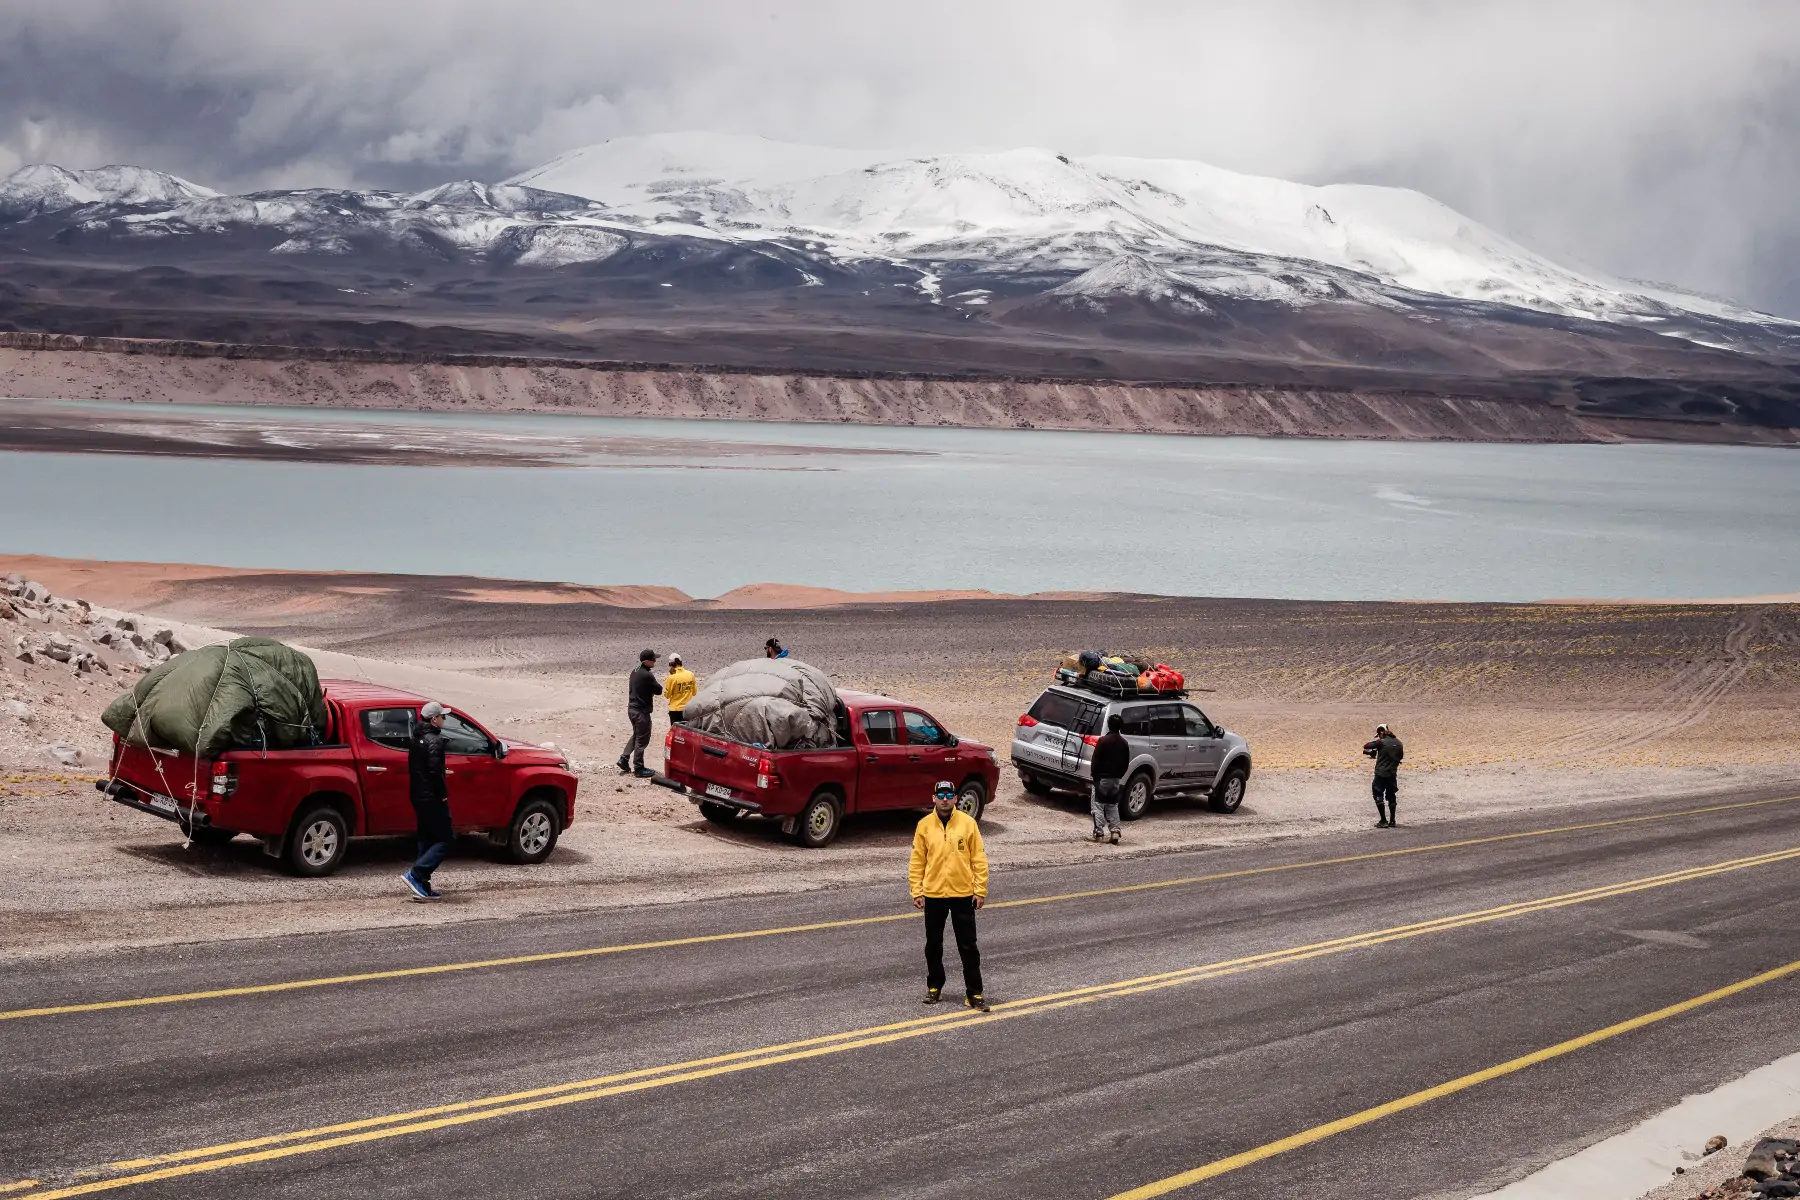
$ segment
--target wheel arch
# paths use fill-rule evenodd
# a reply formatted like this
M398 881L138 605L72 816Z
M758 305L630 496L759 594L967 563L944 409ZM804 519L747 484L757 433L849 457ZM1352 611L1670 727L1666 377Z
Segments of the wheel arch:
M360 807L353 797L342 791L329 788L322 788L308 792L302 796L296 804L288 822L287 831L290 835L303 815L312 809L321 805L334 809L343 817L352 836L359 836L365 832L360 813Z

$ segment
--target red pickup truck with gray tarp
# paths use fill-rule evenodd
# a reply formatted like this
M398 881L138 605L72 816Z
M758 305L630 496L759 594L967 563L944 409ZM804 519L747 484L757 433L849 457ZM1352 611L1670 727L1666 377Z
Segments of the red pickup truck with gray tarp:
M156 733L155 671L107 711L115 736L109 776L96 784L106 796L136 810L175 822L195 841L222 843L241 833L253 836L297 874L320 877L340 866L350 837L412 835L417 827L409 796L408 749L413 724L427 698L403 691L349 680L310 680L317 698L307 695L310 668L267 648L241 647L214 670L230 644L179 655L159 671L195 654L195 668L212 687L193 690L215 701L209 711L187 704L188 714L206 712L189 738L181 721L164 719ZM453 712L443 727L452 819L457 832L486 834L518 863L542 862L574 817L577 782L561 752L496 738L465 714ZM221 708L217 698L230 692L236 676L253 700L247 721ZM271 669L295 685L286 700Z
M655 782L687 796L708 820L724 825L747 817L779 819L785 833L804 846L823 847L836 836L846 816L877 811L927 808L936 782L947 779L958 788L958 807L979 819L998 782L999 768L992 748L956 737L920 707L884 696L833 689L821 672L791 660L753 660L721 673L688 705L688 723L672 725L665 739L665 767ZM766 687L742 686L734 703L729 681L745 674L760 676ZM787 748L768 743L778 739L804 742Z

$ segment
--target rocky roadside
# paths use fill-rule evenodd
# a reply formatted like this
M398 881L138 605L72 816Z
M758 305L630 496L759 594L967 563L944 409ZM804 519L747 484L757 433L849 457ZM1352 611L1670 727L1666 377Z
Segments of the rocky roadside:
M56 596L43 584L14 573L0 580L0 636L6 636L10 667L0 679L0 762L12 769L79 770L103 765L104 756L87 710L92 686L103 683L111 693L185 648L173 631L125 614L108 614L84 600Z
M1723 1136L1712 1137L1698 1154L1687 1152L1694 1165L1679 1168L1676 1176L1639 1200L1753 1200L1758 1197L1800 1197L1800 1116L1775 1125L1749 1145L1747 1154L1742 1142L1735 1148L1727 1146Z

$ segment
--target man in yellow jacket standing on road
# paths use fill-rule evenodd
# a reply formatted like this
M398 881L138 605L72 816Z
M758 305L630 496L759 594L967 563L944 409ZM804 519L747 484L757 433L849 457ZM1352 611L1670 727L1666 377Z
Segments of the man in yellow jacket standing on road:
M989 868L978 825L972 817L956 808L956 791L952 782L939 782L934 788L934 811L923 818L916 827L909 869L909 881L914 907L924 909L926 929L927 992L924 1003L939 1003L946 976L943 960L943 933L946 916L952 924L963 971L967 1006L984 1012L990 1009L984 997L974 912L986 902Z

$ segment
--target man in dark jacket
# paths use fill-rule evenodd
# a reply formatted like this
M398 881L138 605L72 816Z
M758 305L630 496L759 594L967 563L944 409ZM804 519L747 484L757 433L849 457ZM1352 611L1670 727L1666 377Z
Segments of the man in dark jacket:
M1121 732L1123 723L1121 714L1113 713L1108 718L1108 732L1099 739L1094 748L1091 763L1093 782L1091 809L1094 825L1092 841L1108 840L1115 845L1121 841L1121 830L1119 804L1123 777L1129 766L1132 754L1128 741Z
M412 730L408 759L410 800L416 815L419 852L414 866L401 876L416 900L433 900L442 897L431 885L433 873L447 854L454 835L448 802L443 727L450 710L438 702L432 701L424 705Z
M640 778L652 778L656 773L646 768L644 756L652 735L651 720L655 697L663 694L663 687L653 674L658 655L652 648L641 652L639 665L628 678L628 720L632 733L617 763L622 774L634 774Z
M1377 725L1374 739L1363 746L1363 754L1375 759L1373 793L1378 812L1377 828L1394 828L1397 824L1397 770L1404 757L1403 745L1386 724Z

